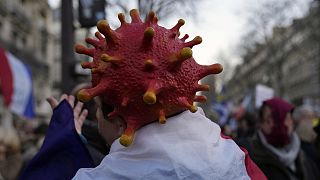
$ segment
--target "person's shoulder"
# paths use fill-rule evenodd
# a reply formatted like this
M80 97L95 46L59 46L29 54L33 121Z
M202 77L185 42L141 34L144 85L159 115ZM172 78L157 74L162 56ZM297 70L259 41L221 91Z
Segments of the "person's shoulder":
M71 179L76 180L87 180L100 179L95 175L97 170L96 168L95 168L80 168L77 172L75 176Z
M320 172L317 166L314 161L307 156L303 149L300 149L297 159L299 164L302 165L301 168L302 171L304 175L308 177L307 179L318 179L315 177L320 177Z

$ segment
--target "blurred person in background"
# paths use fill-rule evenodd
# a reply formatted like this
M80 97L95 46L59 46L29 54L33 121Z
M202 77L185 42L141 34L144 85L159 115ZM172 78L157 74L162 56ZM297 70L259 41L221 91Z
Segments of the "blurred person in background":
M252 114L248 112L244 112L246 113L238 120L238 124L237 135L235 141L240 147L243 147L247 149L251 157L252 150L250 144L250 140L254 135L256 131L256 117Z
M31 160L36 153L37 153L38 149L36 146L37 142L37 137L34 133L34 129L36 128L35 122L34 121L30 121L25 119L21 119L20 117L15 117L14 119L13 117L13 122L14 126L17 131L21 144L21 152L23 160L23 163L24 165Z
M23 166L22 170L36 154L38 152L42 145L48 126L46 122L41 122L39 125L34 128L33 129L29 134L30 137L32 133L32 139L28 139L30 140L23 142L26 144L20 143L24 146L24 150L22 151L23 165Z
M314 129L317 134L317 137L315 141L315 145L318 158L319 156L320 158L320 106L317 106L316 110L315 108L315 118L313 122L315 123L313 123L314 125Z
M305 154L300 145L300 140L297 134L294 130L294 123L291 115L294 108L291 104L279 98L274 98L264 101L259 113L259 118L257 136L251 141L252 149L252 158L270 180L293 180L298 179L311 180L315 180L320 178L319 172L316 166Z
M8 128L0 127L0 178L1 176L6 180L12 180L17 179L19 173L23 163L20 146L21 146L20 141L18 135L16 131L13 127Z
M315 144L315 141L317 137L317 134L313 126L313 120L316 118L313 107L309 105L303 105L297 108L296 108L293 114L293 117L295 121L296 127L296 132L298 135L301 141L301 147L309 158L313 160L317 165L320 170L320 161L317 152Z

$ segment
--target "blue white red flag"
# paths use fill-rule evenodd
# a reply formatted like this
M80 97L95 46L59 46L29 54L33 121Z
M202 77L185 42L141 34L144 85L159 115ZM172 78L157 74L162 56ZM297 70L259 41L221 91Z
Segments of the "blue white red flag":
M0 78L2 94L4 98L4 103L12 112L30 119L35 117L33 97L33 88L32 81L31 70L16 57L12 54L10 52L6 51L0 47Z

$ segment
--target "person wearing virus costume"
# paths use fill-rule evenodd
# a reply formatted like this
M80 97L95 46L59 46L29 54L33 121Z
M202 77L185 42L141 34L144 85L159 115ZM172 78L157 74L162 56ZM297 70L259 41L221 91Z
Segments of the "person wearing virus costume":
M167 29L157 25L157 17L151 11L144 22L140 18L136 9L129 12L133 22L127 24L124 14L119 13L120 28L112 30L104 19L98 23L97 39L86 38L86 42L94 46L94 48L87 48L81 45L76 45L76 52L93 57L93 61L81 64L85 68L89 68L92 72L92 87L78 92L78 100L87 101L94 98L99 105L97 115L99 132L111 148L110 152L96 168L88 151L79 135L79 122L83 122L87 113L86 109L81 111L78 104L74 105L74 97L65 95L61 97L60 102L51 98L49 102L53 109L53 115L43 144L38 153L23 171L20 179L80 179L246 179L266 179L263 173L251 160L246 150L238 147L232 140L222 136L220 127L206 118L201 108L194 107L193 102L202 102L206 101L206 96L196 96L196 92L209 90L209 86L198 84L199 80L209 74L216 74L222 72L222 66L218 64L207 66L202 66L196 63L192 56L192 47L202 42L201 38L197 37L187 43L188 34L179 39L179 28L185 23L181 19L173 28Z
M100 132L112 145L110 152L96 168L80 168L73 179L251 179L266 179L264 175L256 165L252 162L245 149L241 149L230 139L221 136L221 128L206 117L201 109L194 105L194 102L204 102L207 97L195 95L199 91L209 91L209 85L198 84L199 80L208 75L221 73L223 67L219 64L205 65L198 65L192 56L192 47L201 43L202 39L198 36L187 42L188 34L179 39L179 29L185 22L181 18L171 30L157 25L158 19L153 11L148 14L145 21L141 20L137 10L133 9L130 13L132 22L126 22L125 15L121 13L117 16L122 24L118 29L112 30L106 20L102 20L97 23L98 32L94 33L97 39L87 38L86 42L94 47L90 48L78 44L74 47L77 53L84 54L92 57L94 61L81 63L83 68L91 69L92 75L92 87L80 90L77 96L80 101L87 101L97 97L100 105L97 115ZM115 107L111 113L104 112L104 107ZM107 132L109 136L104 136Z

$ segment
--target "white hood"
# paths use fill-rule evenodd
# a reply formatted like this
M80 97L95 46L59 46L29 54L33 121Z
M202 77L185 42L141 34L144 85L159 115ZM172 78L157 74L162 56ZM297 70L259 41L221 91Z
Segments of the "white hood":
M156 122L148 125L142 128L136 132L133 144L128 147L124 147L119 143L119 139L112 144L110 154L105 157L99 166L95 168L85 168L78 171L74 179L95 179L99 180L106 179L110 180L135 179L175 179L193 179L197 180L206 179L221 179L225 180L230 179L250 179L247 173L245 165L245 153L235 144L233 140L225 139L220 136L221 131L220 127L206 118L201 108L195 114L188 111L167 119L167 123L163 125Z

